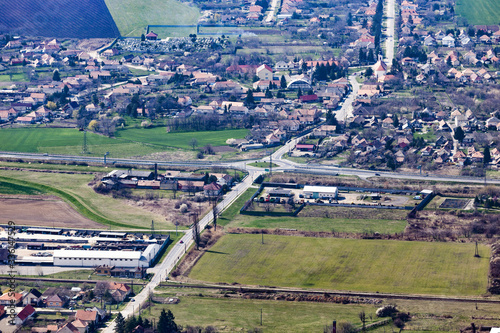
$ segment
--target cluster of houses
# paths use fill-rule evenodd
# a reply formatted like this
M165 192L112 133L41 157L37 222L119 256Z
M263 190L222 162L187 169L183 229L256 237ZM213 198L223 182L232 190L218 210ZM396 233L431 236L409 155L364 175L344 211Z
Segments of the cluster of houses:
M161 175L156 172L129 170L113 170L102 178L101 182L107 187L112 189L123 188L151 189L156 190L176 190L192 193L203 192L204 195L209 197L221 195L224 189L232 186L234 182L234 178L227 174L212 173L209 175L205 173L201 173L183 172L175 170L168 170Z
M88 293L76 287L70 289L62 288L48 287L43 293L35 288L19 293L6 293L0 296L0 317L2 317L8 306L14 306L22 308L13 319L16 326L22 326L30 319L34 320L37 312L43 309L72 309L79 306L78 302ZM83 333L87 332L91 323L97 325L105 320L108 316L107 312L97 307L80 309L75 312L66 323L55 324L42 327L36 327L36 320L33 328L33 332L42 333L50 332L57 333ZM122 283L99 281L93 290L99 291L107 295L106 302L114 304L123 302L131 294L132 290L130 286Z

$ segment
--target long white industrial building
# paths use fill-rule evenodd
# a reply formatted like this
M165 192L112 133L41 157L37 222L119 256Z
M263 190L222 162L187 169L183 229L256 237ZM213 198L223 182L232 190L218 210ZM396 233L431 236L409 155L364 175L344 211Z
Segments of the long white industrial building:
M149 267L152 262L161 248L159 244L151 244L143 251L128 251L124 250L120 251L110 251L102 250L98 251L94 250L54 250L53 261L55 266L89 267L94 267L103 265L127 268L145 267Z

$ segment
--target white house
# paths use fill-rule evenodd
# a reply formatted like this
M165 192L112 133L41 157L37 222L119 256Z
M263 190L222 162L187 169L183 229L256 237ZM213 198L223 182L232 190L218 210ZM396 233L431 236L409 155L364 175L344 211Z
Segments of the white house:
M445 46L452 48L450 47L455 47L455 39L450 35L446 35L442 40L442 45Z
M263 64L256 69L256 75L262 80L272 80L273 78L273 70L268 65L264 64Z

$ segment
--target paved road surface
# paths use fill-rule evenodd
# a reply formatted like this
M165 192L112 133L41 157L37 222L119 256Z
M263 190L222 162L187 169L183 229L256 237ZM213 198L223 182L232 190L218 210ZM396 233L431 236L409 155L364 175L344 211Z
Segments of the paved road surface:
M145 303L150 292L153 292L154 288L158 286L160 282L165 280L165 278L180 260L180 259L193 243L193 233L190 229L181 239L183 244L179 241L170 249L164 261L148 271L154 273L154 276L145 288L138 294L134 298L136 302L129 302L125 308L121 312L124 317L128 317L134 312L138 310L141 305ZM263 171L257 171L249 170L249 175L240 183L235 186L232 191L227 194L223 200L218 206L219 211L223 211L252 185L254 179L260 175ZM212 211L200 220L199 225L199 231L203 230L205 226L212 221ZM101 332L108 333L113 333L115 324L112 322Z
M392 61L394 57L395 35L395 0L386 0L385 6L386 8L386 33L385 48L386 52L385 57L385 61L388 66L392 66Z
M277 8L279 4L279 0L272 0L272 1L269 8L269 12L266 18L265 17L265 22L271 22L273 19L275 14L276 8Z

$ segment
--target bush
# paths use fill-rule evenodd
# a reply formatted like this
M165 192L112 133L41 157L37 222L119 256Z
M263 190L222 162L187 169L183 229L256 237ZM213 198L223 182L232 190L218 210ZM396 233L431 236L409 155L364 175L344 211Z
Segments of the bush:
M188 205L186 204L182 204L180 207L180 212L184 214L185 213L189 210Z
M202 151L199 151L197 154L197 158L199 159L203 159L204 157L204 155Z
M387 317L391 316L398 311L395 305L387 305L377 309L376 314L379 317Z

